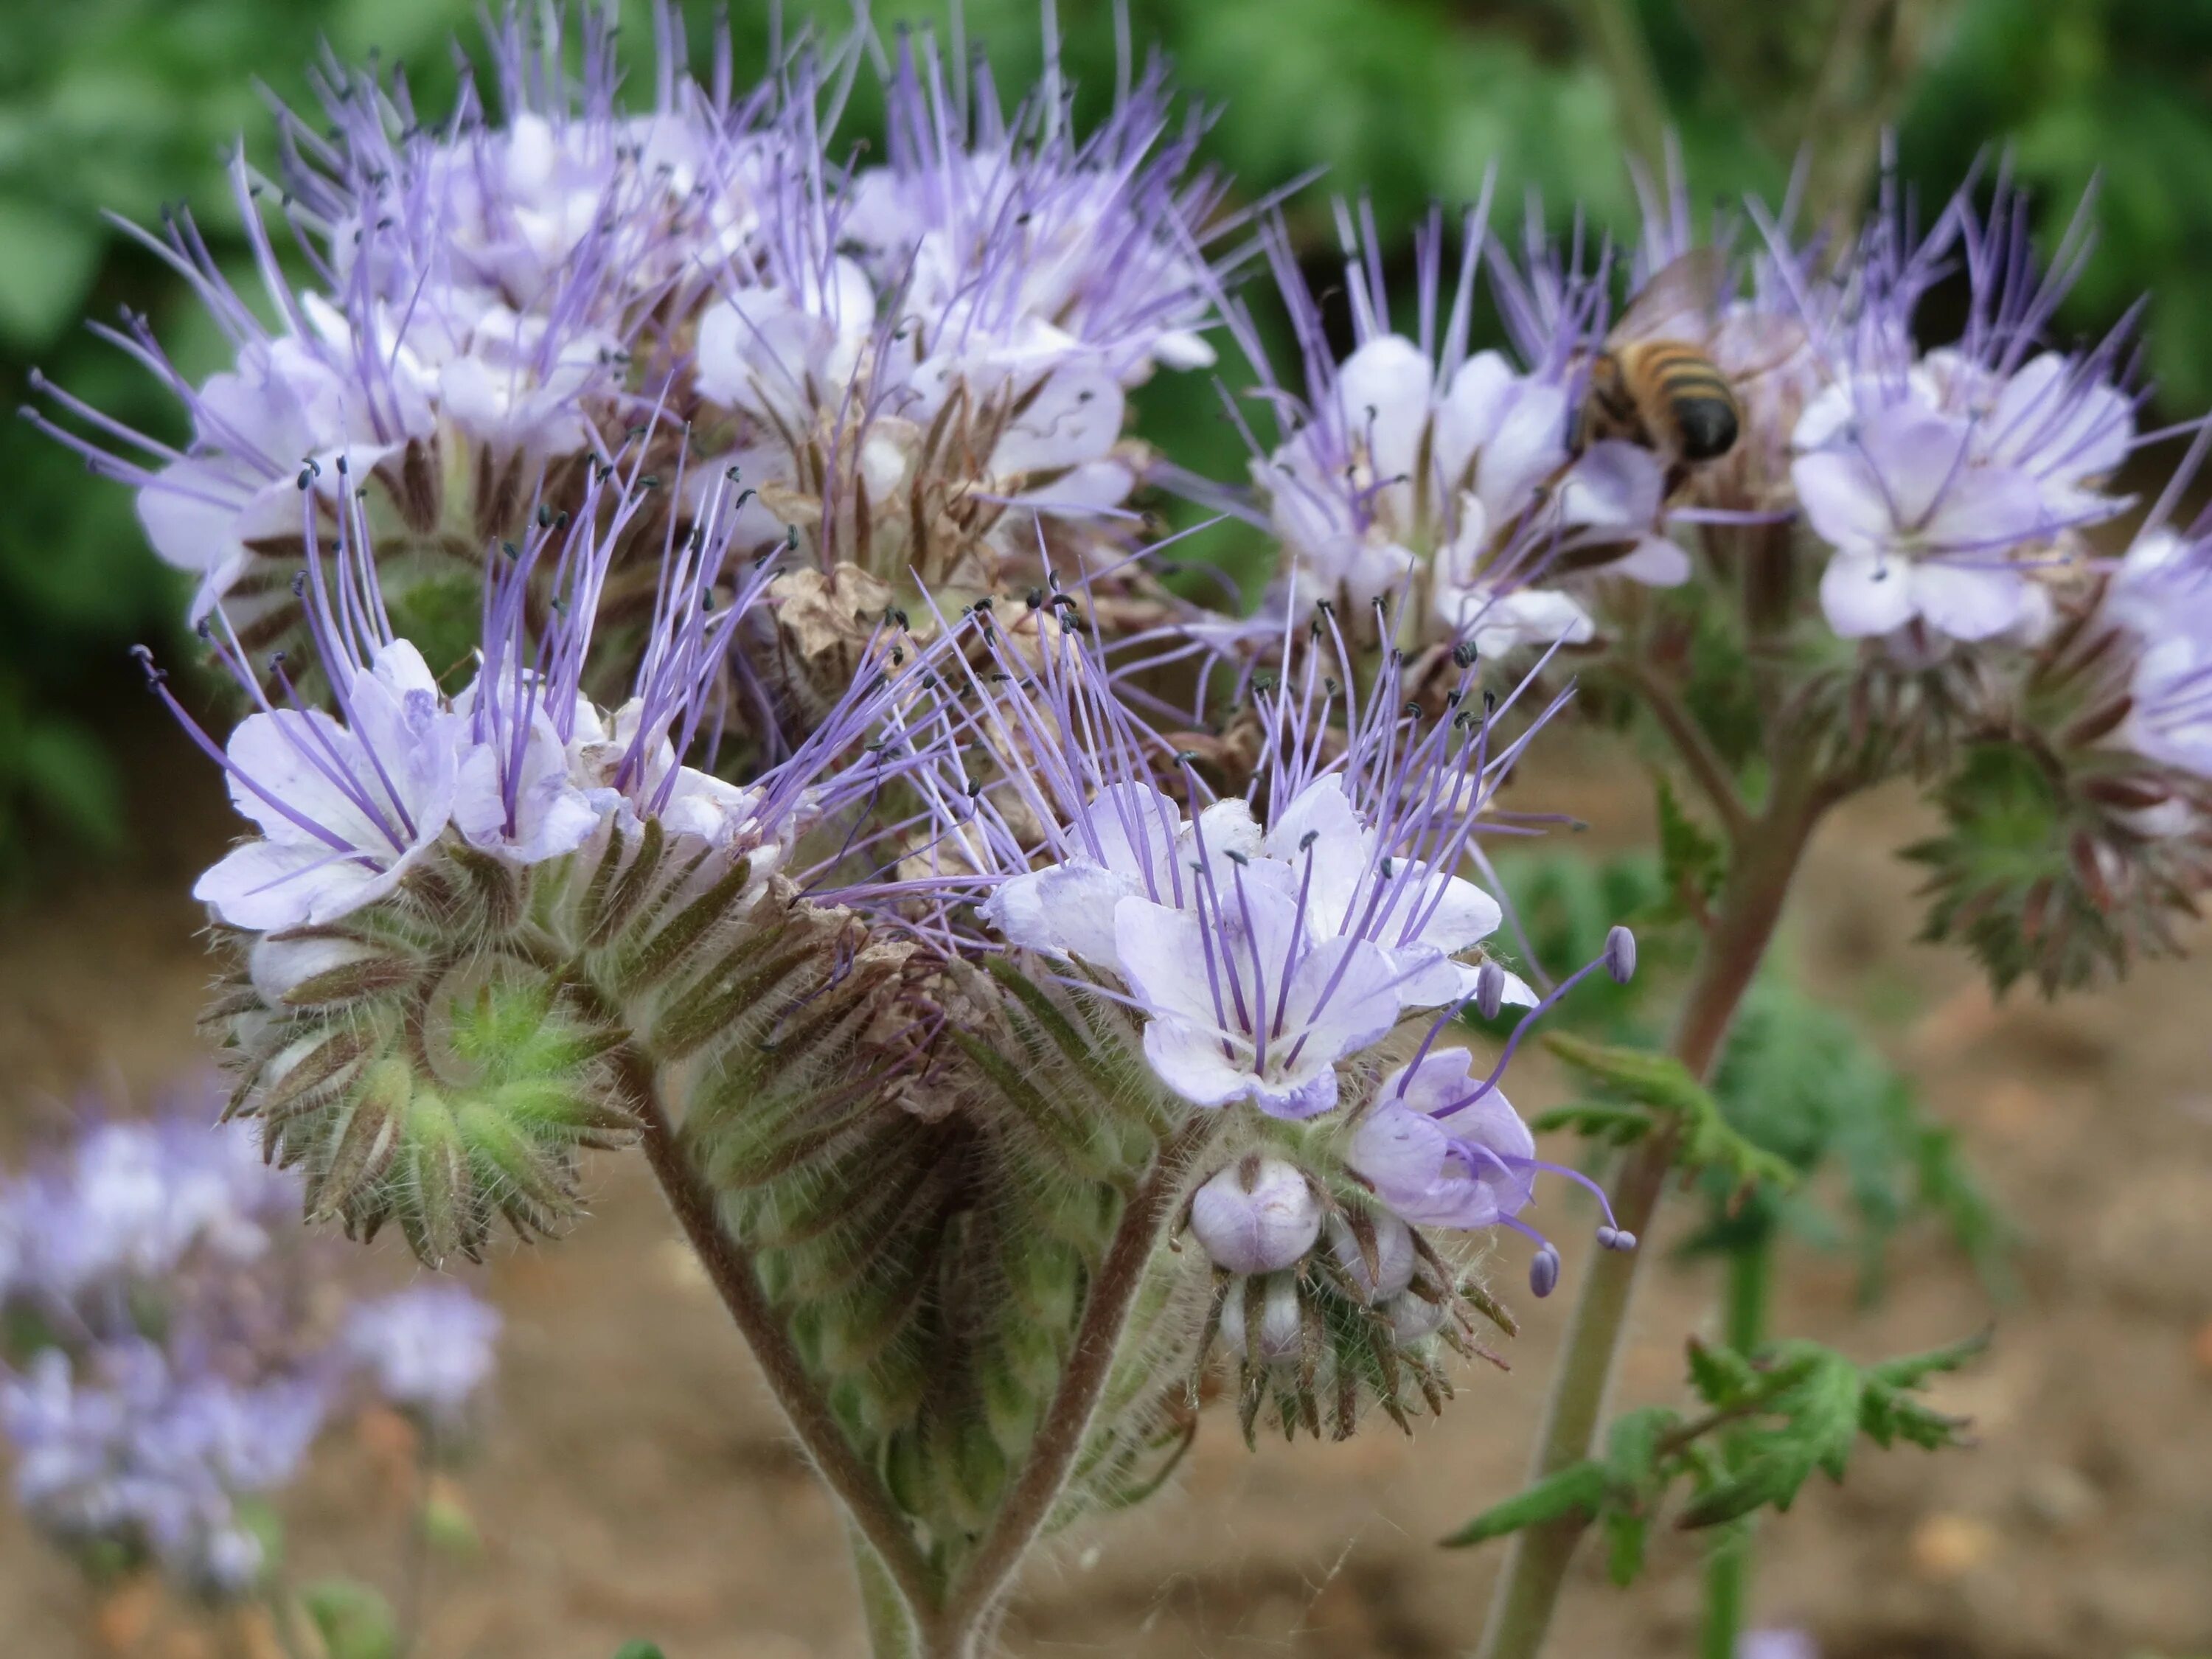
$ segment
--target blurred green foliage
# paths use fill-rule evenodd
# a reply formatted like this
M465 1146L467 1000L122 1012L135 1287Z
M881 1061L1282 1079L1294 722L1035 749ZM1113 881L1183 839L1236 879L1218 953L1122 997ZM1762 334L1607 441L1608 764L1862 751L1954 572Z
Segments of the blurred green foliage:
M2141 291L2152 293L2150 363L2175 411L2212 398L2212 312L2196 302L2212 256L2212 0L1129 0L1131 38L1169 51L1194 99L1215 112L1207 152L1255 191L1322 169L1333 187L1370 194L1385 236L1402 240L1426 203L1470 198L1495 161L1505 216L1534 190L1556 217L1579 204L1595 226L1624 227L1632 205L1623 156L1656 154L1668 127L1679 132L1700 198L1782 187L1793 155L1815 135L1809 186L1815 203L1846 206L1864 195L1881 129L1895 126L1904 171L1934 200L1994 146L2007 146L2060 220L2092 176L2101 175L2106 243L2066 319L2085 331L2109 325ZM476 31L471 0L76 0L70 5L11 6L0 71L0 378L20 395L34 362L82 397L167 440L181 438L173 409L144 375L76 326L125 305L149 312L190 372L216 368L221 344L162 267L100 216L103 209L145 224L171 201L191 203L222 255L239 246L221 158L239 135L262 157L271 130L263 90L298 103L320 40L351 60L374 48L406 67L422 104L439 108L453 82L448 37ZM88 708L111 708L130 641L173 632L180 589L145 551L126 498L25 428L1 434L0 605L11 627L0 662L0 875L20 871L33 841L112 845L118 790ZM1188 376L1152 388L1142 417L1188 465L1235 477L1243 459L1203 380ZM969 0L963 24L1016 86L1035 69L1042 27L1033 0ZM1070 72L1090 98L1111 88L1115 27L1108 5L1063 4ZM1292 199L1292 222L1321 251L1328 243L1325 185ZM740 64L763 61L770 8L738 7ZM789 0L786 23L843 27L849 0ZM938 3L878 7L878 21L946 21ZM644 0L624 0L632 39L649 39ZM711 27L711 5L685 1L696 40Z

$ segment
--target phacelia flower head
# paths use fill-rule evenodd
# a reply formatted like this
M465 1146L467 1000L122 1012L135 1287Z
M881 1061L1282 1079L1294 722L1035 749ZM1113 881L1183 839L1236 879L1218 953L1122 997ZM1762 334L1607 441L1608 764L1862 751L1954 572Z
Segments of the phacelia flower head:
M1922 237L1893 179L1853 262L1849 302L1834 307L1818 338L1828 385L1808 403L1794 431L1792 477L1808 526L1831 550L1820 592L1828 623L1844 637L1888 636L1915 627L1929 640L1968 641L2038 635L2051 617L2046 580L2079 558L2078 532L2123 511L2128 502L2102 488L2136 444L2135 398L2126 391L2125 324L2088 352L2061 353L2045 344L2054 313L2086 259L2090 239L2078 217L2046 272L2035 268L2024 198L2001 177L1986 212L1963 190ZM1967 324L1955 343L1922 353L1911 331L1923 297L1954 262L1963 264L1970 293Z
M1155 1072L1180 1096L1205 1107L1249 1098L1272 1116L1310 1117L1339 1103L1340 1064L1372 1048L1409 1012L1474 998L1481 969L1468 957L1502 919L1497 901L1456 871L1471 859L1474 826L1510 753L1492 750L1492 710L1462 709L1473 681L1471 653L1443 719L1425 722L1402 708L1395 659L1364 704L1308 654L1304 673L1261 695L1269 763L1246 798L1208 801L1194 768L1116 702L1101 661L1071 632L1060 630L1030 665L994 643L1001 679L975 682L984 706L973 727L1006 773L1000 792L943 796L951 837L1000 878L981 914L1006 940L1116 975L1146 1018L1144 1050ZM1348 747L1328 740L1339 724L1351 728Z
M1518 364L1497 350L1468 350L1477 286L1488 240L1486 198L1462 223L1463 250L1448 296L1443 220L1434 214L1417 234L1418 332L1412 338L1392 329L1380 247L1367 215L1338 206L1355 348L1338 362L1322 325L1321 303L1299 273L1286 235L1273 226L1265 242L1303 358L1298 384L1279 384L1247 313L1227 306L1231 327L1258 372L1278 435L1267 442L1245 428L1253 453L1249 499L1197 489L1265 526L1283 543L1286 564L1269 609L1305 617L1316 601L1336 601L1362 617L1378 598L1399 598L1401 624L1419 638L1472 642L1492 653L1524 644L1578 643L1592 636L1591 617L1556 573L1562 559L1613 574L1669 583L1687 574L1684 556L1658 533L1662 471L1655 458L1625 443L1596 443L1577 455L1571 443L1580 372L1597 315L1597 289L1588 283L1565 286L1541 307L1499 259L1501 305L1517 326Z
M1085 133L1061 75L1051 10L1041 84L1010 111L985 63L945 63L933 34L902 35L887 88L888 161L855 174L848 234L880 289L897 295L916 331L910 349L918 363L994 361L1032 376L1076 360L1094 364L1118 386L1135 385L1158 366L1187 369L1211 365L1214 352L1204 339L1216 284L1205 247L1218 232L1223 181L1194 162L1204 122L1194 116L1176 125L1165 66L1155 58L1132 85L1125 63L1112 108L1099 125Z
M672 834L769 854L760 872L773 867L806 793L804 787L741 789L679 760L720 727L733 634L768 588L771 567L733 558L739 493L732 479L717 479L699 526L678 543L672 525L631 698L611 712L597 708L582 692L611 555L658 488L631 458L602 463L575 515L540 511L522 544L505 544L489 556L475 676L448 696L415 644L393 633L366 522L357 509L343 513L331 554L318 548L295 580L313 653L297 671L281 652L258 673L222 607L203 631L257 708L220 748L185 722L226 770L234 802L260 830L203 877L195 891L227 925L261 933L331 923L387 896L449 837L518 866L533 866L574 852L607 823L658 820Z

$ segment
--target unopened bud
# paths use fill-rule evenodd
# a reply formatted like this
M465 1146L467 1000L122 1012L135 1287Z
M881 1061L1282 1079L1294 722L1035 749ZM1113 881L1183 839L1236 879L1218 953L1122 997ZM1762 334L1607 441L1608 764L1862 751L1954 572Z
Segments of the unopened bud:
M1215 1265L1238 1275L1271 1273L1293 1265L1314 1246L1320 1231L1322 1213L1310 1183L1298 1168L1281 1159L1251 1154L1212 1176L1193 1195L1190 1228Z
M1622 1253L1632 1252L1636 1248L1638 1242L1636 1235L1630 1231L1608 1225L1598 1227L1595 1234L1596 1241L1602 1249Z
M1331 1217L1328 1224L1334 1257L1358 1291L1371 1304L1383 1303L1404 1291L1413 1279L1416 1265L1416 1252L1411 1229L1394 1213L1384 1211L1361 1217L1356 1224L1338 1214Z
M248 973L254 987L266 1002L276 1006L291 1000L295 992L310 988L316 981L335 985L347 977L339 971L371 961L384 954L370 945L354 939L327 936L264 935L254 939L248 955Z
M1634 975L1637 960L1637 946L1633 933L1625 926L1616 925L1609 932L1605 946L1604 959L1607 973L1618 983L1626 984Z
M1478 969L1475 991L1475 1001L1478 1011L1485 1020L1496 1018L1501 1010L1505 986L1505 975L1503 968L1496 961L1485 961Z
M1391 1322L1394 1339L1400 1346L1410 1346L1435 1333L1444 1323L1445 1310L1442 1301L1433 1301L1407 1290L1397 1296L1384 1310Z
M1295 1358L1302 1345L1303 1319L1294 1277L1285 1273L1256 1280L1239 1278L1231 1281L1222 1305L1219 1328L1224 1345L1238 1359L1255 1358L1262 1364ZM1261 1287L1255 1333L1255 1312L1248 1300L1248 1287L1256 1283ZM1256 1335L1257 1356L1249 1353Z
M1557 1286L1561 1269L1560 1257L1553 1246L1547 1243L1541 1245L1531 1261L1528 1271L1528 1280L1532 1294L1540 1298L1548 1297Z

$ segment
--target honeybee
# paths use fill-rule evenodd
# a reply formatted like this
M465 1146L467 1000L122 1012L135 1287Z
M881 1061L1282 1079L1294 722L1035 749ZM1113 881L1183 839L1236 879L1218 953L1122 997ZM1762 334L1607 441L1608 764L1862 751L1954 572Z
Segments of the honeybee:
M1670 479L1727 454L1735 447L1744 416L1734 385L1707 349L1726 276L1722 250L1709 246L1686 252L1656 273L1631 301L1600 351L1589 360L1586 395L1577 424L1576 449L1603 438L1622 439L1651 450L1668 464Z

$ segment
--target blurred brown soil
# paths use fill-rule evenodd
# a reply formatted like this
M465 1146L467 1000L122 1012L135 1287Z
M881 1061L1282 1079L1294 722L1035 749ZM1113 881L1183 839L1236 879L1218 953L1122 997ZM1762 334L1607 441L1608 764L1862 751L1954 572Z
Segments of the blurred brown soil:
M1841 1489L1816 1480L1790 1516L1764 1526L1756 1603L1763 1622L1809 1626L1831 1659L2185 1659L2212 1650L2212 963L2151 964L2118 993L1993 1006L1962 958L1912 944L1911 874L1887 854L1914 828L1909 799L1863 801L1823 835L1786 941L1809 981L1856 1007L1888 1010L1891 1048L1917 1071L1939 1116L1965 1129L1990 1185L2023 1230L2018 1299L2000 1308L1932 1231L1899 1238L1887 1300L1863 1309L1849 1263L1800 1251L1786 1261L1779 1333L1816 1336L1868 1358L1939 1343L1996 1320L1992 1353L1937 1397L1978 1420L1979 1449L1946 1455L1865 1450ZM676 1659L860 1659L841 1534L636 1165L611 1158L592 1171L595 1216L564 1243L502 1254L487 1277L509 1321L497 1415L465 1486L484 1542L475 1559L441 1561L422 1659L608 1659L623 1639L650 1634ZM1441 1659L1471 1649L1496 1555L1439 1552L1431 1540L1516 1482L1568 1297L1528 1304L1509 1375L1465 1370L1454 1408L1411 1441L1379 1422L1347 1444L1244 1447L1217 1407L1176 1486L1140 1511L1084 1529L1030 1571L1008 1637L1011 1653ZM185 888L229 825L204 771L166 749L149 755L142 844L162 849L125 870L67 884L0 923L0 1148L11 1158L94 1085L144 1097L198 1056L192 1016L210 970ZM335 1437L290 1510L295 1572L397 1580L401 1527L388 1436L374 1427ZM1690 1540L1665 1534L1644 1585L1618 1592L1585 1560L1553 1652L1633 1659L1694 1652L1697 1556ZM61 1659L100 1652L74 1574L0 1504L0 1656ZM1683 1334L1711 1328L1711 1270L1668 1261L1662 1230L1619 1383L1625 1402L1674 1400ZM1617 771L1570 752L1527 792L1584 814L1608 840L1635 835L1644 807ZM1572 1288L1587 1249L1573 1200L1547 1193ZM1515 1093L1525 1110L1546 1104L1555 1080L1535 1070Z

